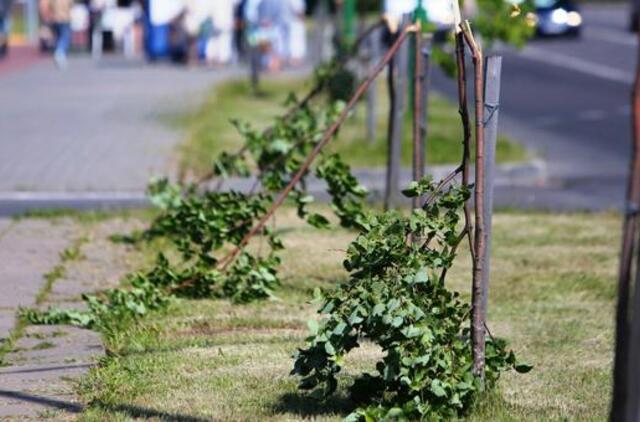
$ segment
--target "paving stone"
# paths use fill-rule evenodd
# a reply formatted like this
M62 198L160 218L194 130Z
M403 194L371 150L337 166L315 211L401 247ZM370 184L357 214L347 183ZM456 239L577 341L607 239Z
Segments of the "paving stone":
M167 121L171 116L197 106L207 93L214 82L234 74L233 70L212 71L208 69L191 70L174 66L150 66L141 61L128 61L106 56L98 65L88 57L73 57L66 72L59 72L49 63L32 67L0 78L0 109L4 111L0 116L0 157L12 157L0 166L0 192L23 191L47 192L108 191L144 191L150 176L169 173L175 167L172 156L181 137Z
M0 289L3 293L0 297L0 339L6 339L14 325L15 314L19 307L31 307L35 305L36 296L45 284L44 274L52 270L60 261L60 253L69 246L74 238L79 232L77 227L69 220L60 219L53 222L49 220L22 220L9 227L5 233L0 239Z
M53 416L55 420L66 419L83 408L74 391L74 381L86 374L105 352L99 334L89 330L67 326L28 326L23 337L18 340L14 351L5 357L11 366L0 368L0 420L13 420L36 419L43 415ZM135 263L128 258L128 247L114 244L107 239L114 233L127 233L140 227L140 222L113 219L83 229L82 236L87 236L88 240L81 248L82 258L66 262L64 276L53 284L51 293L41 306L55 306L78 309L85 306L80 300L80 294L117 286L121 278L134 268ZM10 308L0 308L0 324L3 315L12 316ZM80 229L67 231L80 237ZM19 239L22 245L31 245L27 239ZM32 235L37 232L25 230L20 233Z

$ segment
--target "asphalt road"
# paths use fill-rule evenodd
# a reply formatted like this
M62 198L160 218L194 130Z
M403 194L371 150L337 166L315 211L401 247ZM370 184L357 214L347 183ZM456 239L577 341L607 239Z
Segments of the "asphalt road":
M523 142L547 162L549 179L545 186L530 188L514 188L502 187L497 190L497 205L502 206L579 210L621 209L623 202L630 151L630 95L636 60L636 37L627 31L628 19L626 6L590 7L583 8L584 32L580 39L562 38L535 39L521 51L499 46L493 53L503 55L503 71L500 125L502 131ZM453 97L454 91L453 82L436 72L434 82L435 88Z

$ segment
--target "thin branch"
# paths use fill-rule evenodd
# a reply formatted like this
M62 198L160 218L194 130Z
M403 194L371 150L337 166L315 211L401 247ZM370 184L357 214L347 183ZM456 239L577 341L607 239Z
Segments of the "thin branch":
M451 182L459 175L463 172L463 166L461 165L455 169L438 183L438 184L434 190L425 201L423 208L424 209L428 208L436 198L437 194L441 192L443 188L447 186Z

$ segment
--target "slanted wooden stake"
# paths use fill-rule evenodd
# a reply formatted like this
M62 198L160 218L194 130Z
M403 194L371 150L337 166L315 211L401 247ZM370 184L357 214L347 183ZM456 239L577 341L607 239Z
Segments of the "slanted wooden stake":
M411 25L404 28L395 42L388 51L377 66L372 71L365 81L361 83L348 103L340 115L327 131L323 134L322 138L316 145L287 185L276 198L271 207L260 220L231 252L219 262L219 268L223 271L227 269L230 265L254 236L261 232L265 225L285 200L293 189L300 181L321 151L330 141L344 122L355 105L385 67L393 58L404 43L409 33L415 30L415 27Z

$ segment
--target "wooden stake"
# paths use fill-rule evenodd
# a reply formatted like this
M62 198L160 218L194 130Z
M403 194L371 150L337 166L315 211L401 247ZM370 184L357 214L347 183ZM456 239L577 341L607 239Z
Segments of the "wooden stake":
M405 42L399 50L390 64L388 77L390 101L390 110L388 132L388 152L385 195L384 204L386 210L395 207L401 199L400 188L401 154L401 146L402 142L405 105L407 88L408 60L408 46ZM401 28L409 27L410 16L405 14Z
M628 402L629 376L629 361L639 357L629 354L629 339L630 329L629 316L631 273L633 255L638 253L636 246L640 207L640 35L639 33L638 54L638 62L634 87L632 94L632 117L633 139L629 181L627 191L627 201L623 226L622 249L619 268L618 287L618 299L616 315L616 337L613 382L613 397L610 417L613 422L636 421L638 418L626 419L626 413L635 405L633 401L640 400L637 396ZM634 322L637 326L640 322L636 317ZM631 378L640 376L640 374L634 373ZM633 312L640 312L637 308Z
M422 40L422 34L420 30L415 32L414 37L414 67L413 74L414 78L413 85L414 90L413 95L414 106L413 113L413 169L412 176L414 181L418 181L422 179L424 175L424 133L422 129L424 111L423 110L423 86L422 81L423 77ZM421 197L415 197L412 201L413 208L417 209L421 207Z
M462 25L462 33L472 53L474 68L475 120L476 134L476 153L475 162L476 170L474 199L475 203L475 237L474 252L475 256L473 268L472 295L472 315L471 328L472 350L475 374L484 380L485 352L485 330L482 312L482 303L483 299L482 282L484 276L485 238L485 207L484 200L485 172L484 113L484 65L482 52L472 33L469 22L465 21Z
M366 104L366 136L369 144L374 144L377 140L377 126L378 120L377 112L378 90L378 84L373 83L367 91ZM380 52L380 31L375 31L368 37L368 62L369 68L372 68L373 64L377 62Z

